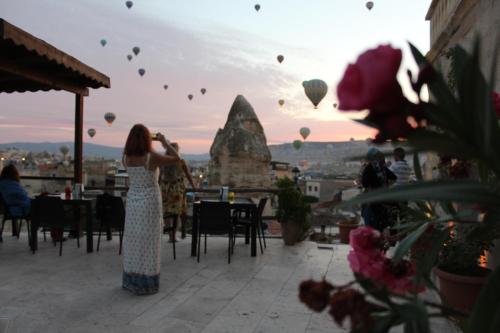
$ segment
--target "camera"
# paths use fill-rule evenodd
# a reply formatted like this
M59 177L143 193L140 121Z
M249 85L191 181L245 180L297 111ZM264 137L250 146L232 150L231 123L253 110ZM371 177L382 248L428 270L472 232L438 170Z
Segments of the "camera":
M159 140L159 134L161 133L152 133L151 136L152 140L157 141Z

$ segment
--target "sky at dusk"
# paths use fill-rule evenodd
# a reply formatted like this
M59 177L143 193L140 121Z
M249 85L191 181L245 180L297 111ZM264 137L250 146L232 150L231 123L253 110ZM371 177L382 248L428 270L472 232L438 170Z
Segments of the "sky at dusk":
M143 123L153 131L162 131L168 138L179 142L183 151L189 153L207 153L218 128L224 126L231 105L237 95L242 93L253 106L263 126L269 144L290 142L299 138L299 127L306 126L312 129L308 141L342 141L350 138L363 139L372 135L373 131L350 120L356 114L340 112L332 107L336 100L336 87L348 63L354 62L359 53L382 43L389 43L404 50L404 58L399 80L408 93L405 68L416 70L407 45L409 40L425 53L429 48L429 23L424 19L431 0L376 0L372 11L367 10L363 0L257 0L261 7L259 13L254 10L255 1L239 0L135 0L133 8L127 10L124 0L0 0L0 17L61 49L111 77L111 89L90 90L90 96L85 98L84 129L95 128L98 134L92 139L85 135L84 142L122 147L130 128L134 123ZM19 141L73 141L74 95L64 92L0 94L0 143ZM301 82L316 78L324 80L329 86L328 94L316 110L305 96ZM105 112L115 112L117 119L110 128L103 119ZM141 47L141 53L129 62L126 57L135 45ZM275 58L279 53L286 57L281 65ZM147 73L141 78L137 71L143 67ZM98 41L104 38L109 43L103 48ZM278 105L278 99L285 99L284 108ZM205 96L200 93L201 87L207 89ZM188 93L194 95L192 102L187 99ZM165 92L163 84L169 84Z

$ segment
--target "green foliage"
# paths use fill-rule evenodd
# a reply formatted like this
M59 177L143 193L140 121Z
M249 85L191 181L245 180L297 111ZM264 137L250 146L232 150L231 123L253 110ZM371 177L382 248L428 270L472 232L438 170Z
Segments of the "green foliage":
M484 271L478 267L478 260L481 255L484 255L488 247L486 243L480 240L464 241L449 237L444 244L439 255L438 265L440 269L451 273L469 276L484 276Z
M277 180L275 185L279 188L278 195L278 208L276 212L276 216L281 223L298 223L302 225L307 225L307 215L310 211L310 205L305 200L304 196L293 181L286 177Z

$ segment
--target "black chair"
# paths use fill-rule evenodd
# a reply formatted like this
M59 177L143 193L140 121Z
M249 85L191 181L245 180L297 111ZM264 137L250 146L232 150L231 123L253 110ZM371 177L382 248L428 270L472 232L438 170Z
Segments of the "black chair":
M96 218L100 221L98 234L97 251L98 253L100 246L101 234L104 229L110 237L113 230L117 230L119 237L119 255L121 255L125 218L125 209L122 198L120 197L113 196L106 193L97 196L96 203Z
M265 247L267 247L264 233L264 229L262 220L263 212L267 202L268 198L264 197L259 200L257 211L257 234L262 255L263 253L263 242ZM236 229L234 230L238 230L238 227L245 227L245 235L248 240L249 233L252 223L252 218L248 212L235 211L233 215Z
M163 233L166 234L171 234L170 237L172 241L173 253L173 257L175 261L176 259L176 238L174 234L177 230L177 222L174 220L178 218L182 220L179 216L180 215L172 214L167 214L165 215L164 216L164 222ZM171 219L173 224L169 226L165 224L167 219ZM181 220L182 226L182 228L185 228L185 224Z
M28 239L30 239L30 217L29 213L25 213L24 211L24 207L17 205L7 205L3 199L1 194L0 196L0 209L3 213L3 217L0 230L0 242L3 242L3 232L6 221L11 220L12 224L12 233L14 237L15 235L19 239L22 226L22 222L25 221L26 223L28 234ZM15 208L19 208L17 210L24 213L19 214L13 214L16 210ZM19 201L21 201L25 198L19 198Z
M198 237L198 250L197 257L198 263L200 258L201 236L203 233L205 236L204 252L206 255L207 249L207 234L214 235L228 235L228 263L230 263L231 253L233 249L234 241L233 232L234 234L234 226L231 219L230 204L227 202L219 202L201 201L200 206Z
M63 234L66 227L70 230L79 230L78 221L74 226L74 220L65 214L64 206L62 201L59 197L39 196L32 201L31 214L31 219L33 222L33 232L36 232L37 228L41 227L43 231L49 229L55 232L60 232L59 239L53 240L55 246L58 240L60 242L59 255L62 256L62 248L64 239ZM77 237L77 247L80 247L79 237ZM36 235L32 236L36 238Z

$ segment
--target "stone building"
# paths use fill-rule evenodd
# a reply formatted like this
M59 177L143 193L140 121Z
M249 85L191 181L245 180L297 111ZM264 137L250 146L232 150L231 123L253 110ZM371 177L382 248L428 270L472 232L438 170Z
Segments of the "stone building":
M247 187L267 187L271 185L271 177L269 167L271 160L271 154L268 148L264 130L257 117L252 107L249 103L242 95L238 95L233 103L225 125L223 129L219 129L211 146L208 179L209 185L214 186Z
M430 21L430 50L426 57L433 63L443 69L445 73L449 70L450 64L450 60L447 54L449 49L457 45L462 45L466 50L471 50L475 37L479 36L481 40L481 61L483 72L487 78L490 77L491 67L494 62L500 63L500 55L494 56L494 49L500 37L500 1L496 0L433 0L427 13L426 20ZM497 66L495 89L500 91L500 66Z
M480 61L483 73L487 79L491 76L492 64L496 63L495 81L493 85L493 90L500 91L500 53L495 55L495 47L500 43L500 0L433 0L426 16L426 20L430 21L430 50L427 55L428 60L448 74L450 68L450 58L447 54L449 49L457 45L462 46L470 52L476 36L480 37ZM500 241L496 240L494 249L488 258L488 264L492 269L500 264ZM432 169L437 163L437 158L434 154L427 157L429 162L425 169L426 176L431 177Z

